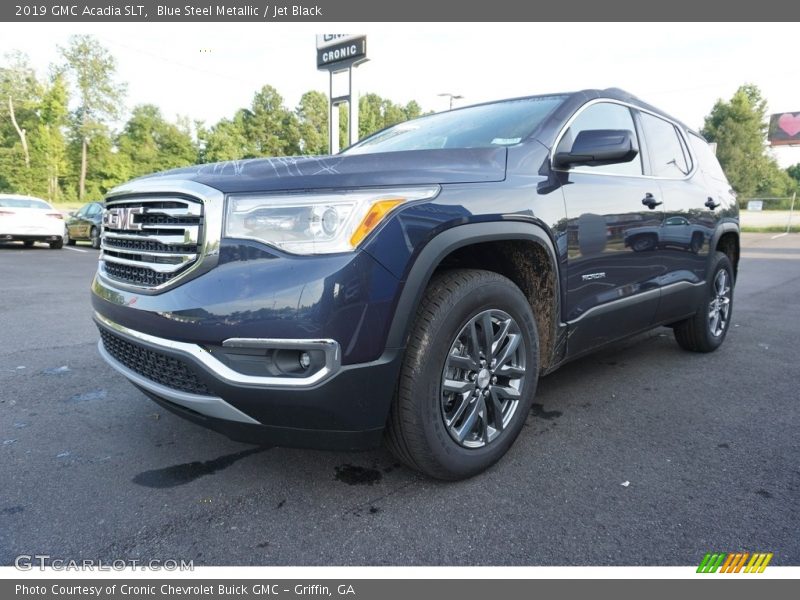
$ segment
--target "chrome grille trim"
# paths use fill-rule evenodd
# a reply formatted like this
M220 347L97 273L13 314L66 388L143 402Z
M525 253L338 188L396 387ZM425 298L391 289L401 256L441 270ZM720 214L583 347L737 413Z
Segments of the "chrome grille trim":
M154 177L120 186L111 191L106 198L98 275L112 286L145 294L157 293L207 271L217 264L222 224L224 195L216 189L190 181Z
M187 262L192 262L197 259L197 254L177 255L160 254L159 256L174 256L179 258L181 262L170 263L166 262L162 263L149 261L131 259L113 255L104 252L102 260L125 265L151 269L156 272L163 273L172 273L177 271L186 266ZM142 255L146 253L137 251L125 251L133 255ZM116 248L112 251L117 252Z

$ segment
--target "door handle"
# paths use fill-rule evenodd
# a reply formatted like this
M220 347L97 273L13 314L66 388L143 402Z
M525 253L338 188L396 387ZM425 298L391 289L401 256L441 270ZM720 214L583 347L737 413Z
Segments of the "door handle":
M645 197L642 200L642 204L646 206L651 210L662 204L662 202L656 200L654 196L650 193L646 193Z
M712 197L708 197L705 203L705 206L712 210L716 209L716 208L721 205L719 203L715 203Z

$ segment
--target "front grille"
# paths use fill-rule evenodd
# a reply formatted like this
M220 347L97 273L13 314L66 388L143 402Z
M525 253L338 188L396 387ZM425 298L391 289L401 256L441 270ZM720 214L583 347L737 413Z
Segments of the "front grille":
M115 198L106 202L102 235L101 272L110 279L141 288L157 288L174 281L200 259L204 223L203 206L199 200L187 197L152 195L144 197L129 197Z
M190 393L202 395L208 395L212 394L205 384L198 378L193 368L185 362L172 356L166 355L118 336L103 327L98 327L105 350L114 358L129 369L150 380L170 388Z
M125 282L136 286L152 288L163 285L180 273L171 273L157 272L148 268L119 264L112 262L106 262L104 268L105 273L113 279Z
M198 251L198 245L194 244L181 245L175 244L163 244L159 242L149 240L145 238L141 240L112 238L105 238L104 242L106 249L120 249L136 251L174 253L182 253L180 252L195 253Z

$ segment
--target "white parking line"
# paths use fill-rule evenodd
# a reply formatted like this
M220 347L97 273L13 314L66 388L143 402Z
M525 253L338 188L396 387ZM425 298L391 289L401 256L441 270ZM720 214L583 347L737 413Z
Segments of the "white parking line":
M65 245L64 249L74 251L83 253L87 253L89 251L82 249L77 248L66 246Z

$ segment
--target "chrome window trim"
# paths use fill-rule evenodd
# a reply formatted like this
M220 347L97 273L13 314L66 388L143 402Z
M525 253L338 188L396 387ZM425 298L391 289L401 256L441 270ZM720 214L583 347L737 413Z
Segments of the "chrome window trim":
M183 195L195 198L203 205L203 216L202 239L198 241L198 259L183 272L172 279L156 286L140 286L127 283L106 275L101 251L98 273L99 277L110 286L142 294L155 294L207 272L218 263L221 238L225 196L220 190L193 181L163 177L154 177L139 181L135 180L112 189L105 197L106 201L122 202L130 195L132 203L138 200L134 196L141 195L163 194L166 198L171 194ZM147 265L138 264L135 266L148 268Z
M232 369L220 361L201 345L171 340L136 331L114 322L96 312L93 315L99 324L122 336L184 356L209 372L222 382L230 385L275 388L305 388L314 386L338 373L341 367L341 356L339 343L330 339L303 339L231 338L223 342L223 347L294 348L321 349L325 352L326 360L325 366L310 376L302 377L253 376L240 373Z
M682 124L654 112L631 103L609 98L597 98L589 101L579 107L573 115L569 118L556 137L555 142L549 152L549 159L551 170L559 172L633 178L672 181L687 181L694 176L698 168L697 163L687 139ZM692 164L691 170L683 177L665 177L650 175L623 174L598 171L577 171L573 169L559 169L554 166L554 156L557 149L568 129L581 113L591 106L601 103L617 104L660 119L673 125L683 141L689 154Z

